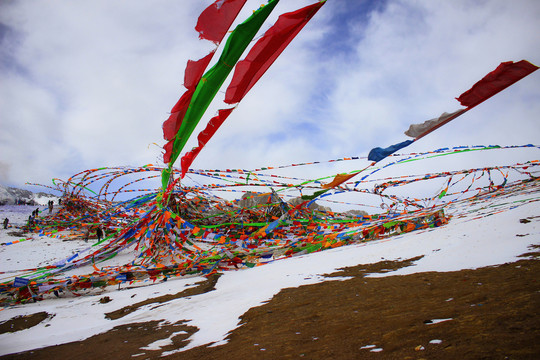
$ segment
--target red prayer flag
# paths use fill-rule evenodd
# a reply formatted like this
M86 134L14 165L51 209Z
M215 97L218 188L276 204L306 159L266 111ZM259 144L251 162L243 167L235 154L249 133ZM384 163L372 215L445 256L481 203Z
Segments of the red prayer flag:
M163 154L164 163L168 163L170 162L170 158L171 156L174 143L174 139L166 143L163 148L165 151L164 156Z
M218 115L212 118L209 122L204 130L197 136L198 142L198 147L194 148L183 156L181 160L181 165L182 173L181 177L183 178L189 167L205 145L213 136L234 109L233 107L228 109L222 109L218 111Z
M175 137L181 125L184 116L190 103L197 85L204 73L204 72L215 52L215 50L197 61L189 60L186 67L184 77L184 86L188 89L182 96L171 110L171 114L167 120L162 124L164 139L170 141Z
M456 98L463 106L470 108L479 104L538 69L538 67L525 60L514 63L511 61L502 63L493 71L488 74L482 79L479 81L470 89Z
M188 89L195 89L198 83L203 75L215 52L214 50L204 57L196 61L188 60L185 71L184 78L184 86Z
M168 119L164 122L162 126L164 137L164 139L169 141L174 139L180 127L181 123L189 105L195 89L190 89L185 92L171 111L171 114Z
M268 69L282 52L325 2L321 1L293 12L282 14L275 23L252 48L244 60L237 63L232 81L226 92L224 103L233 104L239 102Z
M209 40L217 44L221 42L234 20L247 0L217 0L203 11L199 17L195 30L199 32L201 39Z

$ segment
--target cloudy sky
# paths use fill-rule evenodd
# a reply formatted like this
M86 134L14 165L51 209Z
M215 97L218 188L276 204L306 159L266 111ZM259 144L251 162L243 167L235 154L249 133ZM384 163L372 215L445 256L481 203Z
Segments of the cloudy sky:
M385 147L408 139L403 133L411 123L417 123L460 108L455 98L504 61L526 60L540 65L540 2L536 0L467 0L445 1L421 0L329 0L240 104L191 166L204 169L253 168L367 155L370 149L377 146ZM194 28L199 13L213 1L189 0L117 1L45 0L23 1L0 1L0 184L21 187L27 182L50 185L52 178L66 179L77 172L103 166L161 164L162 123L184 90L182 83L185 66L189 59L197 60L214 47L210 42L199 40ZM538 71L459 118L406 149L409 153L449 146L485 144L514 145L540 142L540 75ZM311 4L313 0L282 0L261 31L267 30L279 14ZM223 106L223 88L194 133L194 138L216 111ZM265 0L249 0L238 18L243 20ZM186 150L195 145L195 140L189 140ZM355 163L352 167L361 168L365 164Z

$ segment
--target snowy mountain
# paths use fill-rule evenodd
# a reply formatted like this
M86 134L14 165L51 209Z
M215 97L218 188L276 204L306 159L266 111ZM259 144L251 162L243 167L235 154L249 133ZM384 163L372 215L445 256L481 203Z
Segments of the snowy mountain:
M7 187L0 184L0 205L46 205L50 200L57 201L58 197L53 195L41 192L37 193L32 192L27 190L11 187Z

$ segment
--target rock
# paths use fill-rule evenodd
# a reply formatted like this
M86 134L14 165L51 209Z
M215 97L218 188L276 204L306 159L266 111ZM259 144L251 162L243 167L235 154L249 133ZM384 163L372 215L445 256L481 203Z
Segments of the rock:
M106 296L104 297L103 297L98 301L102 304L108 303L108 302L112 301L110 297Z
M361 210L348 210L343 214L355 217L361 217L370 215L365 211Z

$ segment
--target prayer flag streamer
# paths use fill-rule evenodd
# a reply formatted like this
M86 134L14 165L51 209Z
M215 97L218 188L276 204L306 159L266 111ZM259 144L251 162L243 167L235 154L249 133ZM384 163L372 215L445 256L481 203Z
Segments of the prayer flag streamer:
M195 30L199 32L200 36L200 39L205 39L213 42L219 44L222 40L230 26L247 0L216 0L213 4L209 6L200 14Z
M235 69L233 78L226 92L224 103L233 104L239 102L262 76L294 38L325 3L325 1L324 0L295 11L280 15L276 22L251 49L246 58L238 63Z
M188 170L193 161L203 148L209 140L212 137L234 109L233 107L229 109L219 110L218 115L212 118L207 125L207 126L198 136L198 146L187 153L182 157L181 162L182 173L181 175L182 179Z
M420 137L434 130L452 120L466 111L466 109L460 109L456 111L451 113L444 112L440 117L434 119L428 120L420 124L411 124L409 128L405 133L405 135L415 138Z
M520 61L515 63L511 61L501 63L496 69L488 74L482 79L473 85L471 89L460 95L457 99L461 104L463 106L470 108L477 105L528 75L537 70L539 68L525 60Z
M400 143L384 148L376 147L378 148L373 148L368 155L368 160L374 161L377 162L383 159L397 151L413 143L413 140L407 140Z

